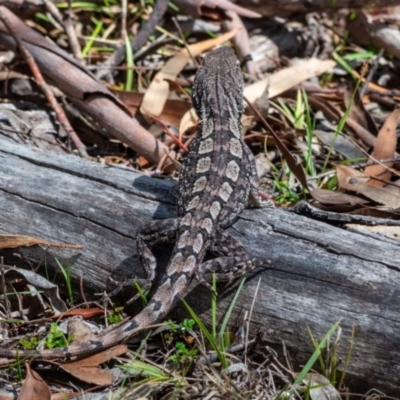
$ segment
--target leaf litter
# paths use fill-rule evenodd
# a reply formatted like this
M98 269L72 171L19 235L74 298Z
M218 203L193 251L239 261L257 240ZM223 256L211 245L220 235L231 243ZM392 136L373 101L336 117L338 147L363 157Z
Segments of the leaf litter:
M399 110L393 110L400 100L399 92L388 83L396 78L395 66L387 55L375 64L376 54L363 59L359 42L342 43L339 23L336 31L328 29L324 38L338 49L339 57L333 53L310 58L294 59L305 54L286 55L284 47L278 45L280 66L274 71L262 71L266 77L257 80L247 74L245 94L250 103L255 105L268 125L249 107L244 118L244 136L256 157L276 168L260 168L262 188L278 204L289 207L301 198L307 199L315 207L328 207L332 214L350 211L355 214L384 212L387 218L398 219L400 206L398 145L397 141ZM193 33L184 46L168 39L168 30L160 29L154 42L146 45L145 52L135 58L134 68L136 83L134 92L121 91L127 68L115 69L114 82L103 83L97 80L90 71L94 60L103 60L104 55L120 43L118 17L126 17L126 10L112 2L104 5L76 5L70 10L74 16L76 43L89 43L90 35L94 32L92 24L97 17L107 29L101 29L83 64L72 58L61 29L40 8L27 24L12 15L10 10L1 6L0 13L9 17L16 31L43 73L65 97L86 115L76 115L73 125L85 146L88 158L106 160L110 165L119 164L153 175L164 175L176 180L178 165L185 153L179 145L189 146L198 122L183 91L189 93L192 79L203 52L234 37L237 31L219 34L210 40L206 32ZM238 369L223 384L219 375L214 375L214 366L205 372L197 386L182 378L179 396L188 393L205 397L211 393L229 398L239 398L236 384L255 398L277 398L279 390L286 387L294 374L280 364L272 350L267 350L260 339L260 346L251 347L252 352L243 354L250 364L237 363ZM99 366L125 353L126 347L121 345L94 356L67 363L59 363L58 367L79 380L92 385L111 385L115 377ZM33 287L45 294L41 308L33 307L35 317L43 317L50 308L56 318L68 308L53 284L41 280L34 274L3 266L3 279ZM31 83L30 75L13 71L13 63L5 63L6 74L0 75L3 97L12 102L41 96L34 86L21 84L21 80ZM19 398L33 398L31 393L38 393L43 399L51 397L50 390L41 377L26 363L25 368L26 377ZM62 128L56 125L51 133L48 128L35 141L35 146L45 148L51 137L63 152L77 153L77 148ZM338 398L338 392L325 377L309 373L304 380L304 386L322 386L326 389L313 388L309 393L311 398ZM57 246L57 242L21 236L3 235L0 239L1 248L13 248L21 246ZM0 136L23 143L16 119L11 131L1 122ZM159 385L149 381L146 389L162 398L176 383ZM10 50L17 51L5 26L0 25L0 42ZM398 228L377 226L373 230L398 240ZM89 319L103 311L100 307L82 309L79 315ZM151 358L168 362L157 343ZM170 343L164 343L164 352L172 352L172 343L181 335L172 333ZM348 146L339 147L340 140L351 144L356 159L349 159ZM208 15L215 19L217 27L221 25L220 14L213 9ZM249 364L262 379L248 379ZM339 22L320 15L321 22L329 26ZM162 127L155 136L150 130L155 120ZM365 65L378 71L373 77L366 76ZM361 17L374 15L374 9L362 10ZM172 140L165 133L166 126L179 140ZM252 31L249 27L250 47L255 52L259 50L251 41ZM139 120L126 118L129 109ZM287 17L285 24L300 23ZM48 41L46 37L56 39L60 46ZM30 289L30 294L20 294L21 298L35 295ZM166 371L158 370L152 373L162 375ZM368 89L360 93L361 83ZM318 47L312 47L313 52L318 56ZM129 3L129 12L134 12L133 5ZM19 117L23 122L24 114L22 109ZM206 391L212 381L214 389ZM265 364L258 364L258 356ZM240 42L235 49L240 53ZM167 372L163 378L172 378ZM318 128L322 134L313 133ZM177 32L182 40L188 40Z

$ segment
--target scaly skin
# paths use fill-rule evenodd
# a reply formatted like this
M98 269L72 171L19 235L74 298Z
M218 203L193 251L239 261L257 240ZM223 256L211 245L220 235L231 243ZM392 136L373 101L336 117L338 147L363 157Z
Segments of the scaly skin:
M60 349L33 351L0 350L0 357L32 357L44 359L55 358L67 358L95 353L122 342L164 318L185 293L195 275L202 281L214 272L221 279L231 279L240 275L253 267L243 247L223 229L231 225L246 206L249 196L257 197L258 182L255 167L254 157L242 139L240 118L244 110L243 97L243 79L238 60L229 48L219 48L206 55L202 66L196 74L193 90L193 104L201 120L197 135L183 164L178 187L178 218L152 222L138 234L138 246L144 265L152 281L155 274L156 262L149 245L158 241L176 240L167 270L161 284L147 306L138 314L124 324L105 334L101 334L94 340ZM207 250L212 250L219 258L202 263Z

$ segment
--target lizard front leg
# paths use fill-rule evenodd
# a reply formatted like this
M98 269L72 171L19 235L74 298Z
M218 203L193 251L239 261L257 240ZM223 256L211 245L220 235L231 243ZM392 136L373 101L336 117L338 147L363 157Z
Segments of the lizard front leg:
M175 240L179 223L179 219L175 218L152 221L140 229L136 237L137 245L137 251L139 255L146 274L146 279L139 278L129 279L123 282L119 282L118 287L111 292L110 297L121 291L125 287L131 287L137 284L144 290L148 289L154 281L156 274L157 263L151 249L151 246L157 243L164 242L171 242ZM139 294L137 294L129 300L128 304L136 300Z
M262 207L261 199L258 193L259 191L259 181L257 173L256 165L254 157L248 145L243 147L244 153L244 157L246 157L249 168L247 177L249 181L250 187L250 191L249 195L248 204L258 208Z

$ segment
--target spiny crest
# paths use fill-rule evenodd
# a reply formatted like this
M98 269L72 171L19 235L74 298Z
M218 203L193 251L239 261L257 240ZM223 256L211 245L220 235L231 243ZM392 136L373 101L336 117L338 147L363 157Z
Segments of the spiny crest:
M192 100L195 109L200 117L203 117L202 112L206 103L210 106L210 111L214 111L218 102L216 97L224 96L235 103L230 105L240 114L244 112L243 95L244 83L242 73L240 68L240 64L232 50L226 47L221 47L206 54L204 58L202 66L198 70L194 80Z

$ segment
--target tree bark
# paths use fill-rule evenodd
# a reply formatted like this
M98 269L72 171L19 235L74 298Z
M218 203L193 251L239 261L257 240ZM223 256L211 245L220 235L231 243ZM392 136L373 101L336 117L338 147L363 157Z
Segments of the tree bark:
M284 341L292 359L301 365L311 356L313 350L308 327L319 340L339 318L342 331L338 352L344 364L354 327L354 344L347 376L353 390L376 388L390 394L398 394L400 390L400 261L400 243L375 235L368 235L350 231L294 214L284 209L267 208L246 210L229 231L242 242L252 257L269 258L272 264L270 268L262 270L246 283L232 317L232 323L250 309L259 279L261 282L251 318L253 334L259 327L264 327L268 341L279 348ZM51 248L46 251L46 271L58 271L55 258L69 264L74 279L84 279L84 292L105 290L109 277L122 280L124 276L141 275L143 270L136 256L135 231L148 221L175 216L175 208L169 190L175 184L129 171L109 167L68 155L38 152L24 146L11 144L0 137L0 233L36 236L50 241L83 245L83 250ZM204 287L196 287L185 298L207 322L211 295ZM19 250L34 263L43 262L43 249L26 248ZM228 293L220 298L218 308L220 315L224 315L233 293ZM161 265L168 262L167 252L160 248ZM6 262L17 262L6 250Z

